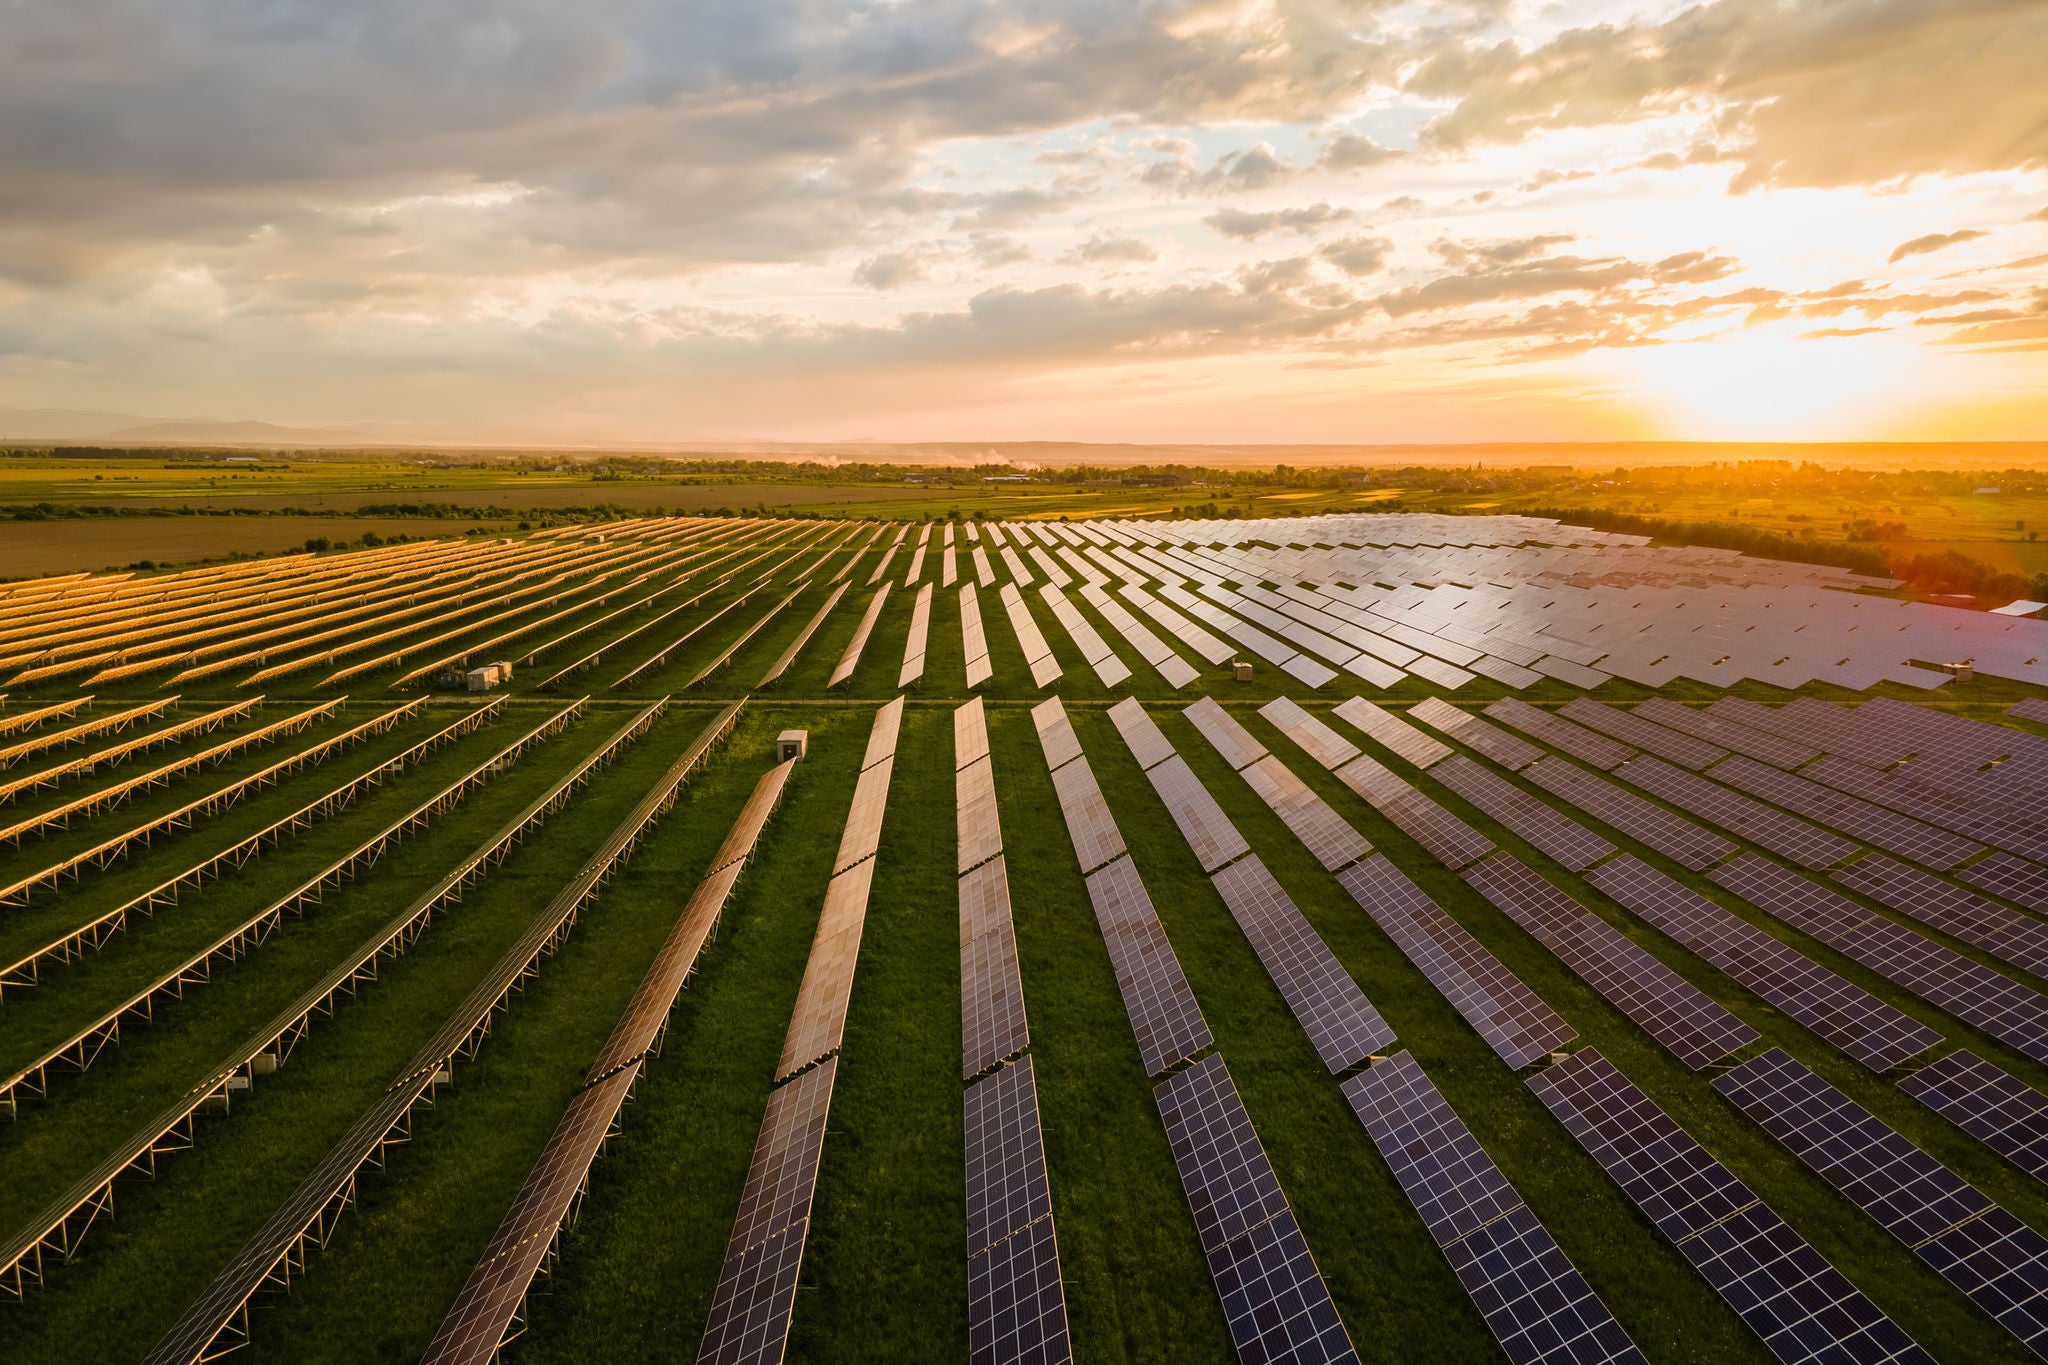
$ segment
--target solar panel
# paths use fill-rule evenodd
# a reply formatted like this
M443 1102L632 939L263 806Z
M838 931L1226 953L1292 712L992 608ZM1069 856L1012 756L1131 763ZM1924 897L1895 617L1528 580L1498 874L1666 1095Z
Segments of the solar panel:
M1369 842L1276 757L1268 754L1240 770L1240 774L1327 870L1334 871L1367 855L1372 850Z
M1626 744L1689 769L1704 768L1728 756L1727 750L1687 734L1669 730L1646 719L1585 697L1578 697L1567 703L1557 714L1561 717L1605 734Z
M1077 757L1053 772L1053 782L1082 873L1089 874L1125 852L1126 846L1085 757Z
M1709 780L1649 756L1636 758L1616 769L1616 775L1671 804L1806 867L1823 868L1831 866L1859 851L1856 844Z
M1759 1034L1684 978L1555 885L1505 852L1499 852L1466 869L1461 876L1688 1067L1696 1070L1754 1042Z
M1774 1049L1714 1079L1715 1087L1823 1178L2038 1353L2048 1341L2048 1240L2005 1213L1995 1202L1781 1050Z
M2037 975L2048 975L2048 923L2019 913L1933 875L1874 853L1832 874L1835 880L1876 900Z
M1986 850L1969 839L1774 767L1737 755L1716 766L1711 774L1715 779L1819 823L1932 868L1947 870Z
M1343 1091L1407 1195L1512 1361L1641 1361L1639 1352L1414 1060L1405 1050L1344 1082Z
M1929 1064L1898 1082L1900 1089L2035 1178L2048 1181L2048 1097L1965 1048Z
M1418 767L1426 768L1451 755L1451 749L1433 737L1413 727L1404 720L1361 698L1353 697L1334 708L1334 713L1395 753Z
M1211 872L1248 852L1249 845L1199 779L1177 754L1149 769L1146 774L1205 873Z
M1059 1365L1072 1359L1054 1229L1050 1216L1033 1223L1005 1240L969 1255L969 1344L971 1365Z
M1268 751L1248 730L1212 698L1205 696L1184 709L1183 713L1233 769L1242 769L1265 755Z
M1563 752L1601 769L1612 769L1632 756L1632 750L1615 740L1584 728L1515 698L1502 698L1485 708L1484 714Z
M1339 1074L1394 1041L1394 1034L1353 979L1255 854L1215 874L1214 885L1331 1073Z
M2005 852L1999 852L1955 873L1961 879L2004 898L2037 911L2048 912L2048 867Z
M978 696L953 711L956 768L964 768L989 755L990 750L984 704Z
M1584 874L1588 883L1727 974L1731 978L1870 1069L1882 1072L1941 1041L1939 1034L1844 979L1759 928L1625 853Z
M1778 1358L1786 1363L1929 1362L1930 1358L1758 1198L1596 1050L1588 1047L1529 1078L1528 1087Z
M1221 1057L1213 1054L1155 1088L1155 1096L1240 1361L1335 1362L1356 1360L1351 1344Z
M699 1365L773 1365L783 1359L808 1227L807 1219L773 1235L763 1243L729 1259L722 1268L697 1358Z
M1042 1141L1032 1059L1024 1057L965 1089L964 1096L967 1214L967 1246L972 1255L1020 1232L1052 1212Z
M1366 755L1353 759L1337 772L1339 779L1453 871L1493 850L1493 841Z
M1627 836L1693 870L1705 868L1736 851L1735 843L1628 791L1605 778L1556 757L1547 757L1524 772L1525 778Z
M957 777L958 872L965 873L1002 851L1002 837L991 761L986 756L959 770Z
M1131 859L1123 856L1087 878L1088 889L1148 1076L1155 1075L1211 1045L1213 1038Z
M1463 755L1455 755L1433 769L1433 775L1447 787L1566 868L1577 872L1612 853L1615 845L1530 794Z
M1078 738L1058 697L1052 697L1032 708L1031 714L1045 752L1049 768L1055 770L1081 755L1082 751Z
M1142 768L1148 769L1174 756L1175 748L1136 699L1127 697L1109 709L1107 713Z
M833 869L835 875L864 859L871 857L877 850L886 813L888 792L893 771L893 757L885 757L862 772L858 780Z
M1692 735L1735 753L1785 769L1796 768L1818 756L1819 751L1797 741L1746 726L1734 721L1660 697L1652 697L1636 705L1632 713L1663 727Z
M1511 770L1518 770L1542 757L1542 751L1525 740L1433 696L1412 706L1409 712L1411 718L1430 725L1491 760Z
M1577 1036L1574 1030L1490 952L1379 853L1339 873L1338 880L1488 1044L1513 1068L1520 1069Z
M1323 722L1311 715L1290 699L1282 697L1266 704L1258 712L1325 768L1335 769L1357 756L1360 751Z
M1746 854L1709 874L1719 884L1781 920L1813 936L1892 981L2039 1060L2048 1060L2048 998L1781 866L1753 854Z
M963 1079L978 1075L1029 1046L1029 1034L1017 957L1005 862L1000 855L962 877L958 885L962 974Z
M836 876L830 883L778 1068L778 1081L836 1050L840 1043L861 941L874 864L871 858Z

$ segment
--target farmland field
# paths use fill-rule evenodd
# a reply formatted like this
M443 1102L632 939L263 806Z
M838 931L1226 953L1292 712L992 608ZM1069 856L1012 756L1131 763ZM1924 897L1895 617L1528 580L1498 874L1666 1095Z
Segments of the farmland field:
M1498 1360L1530 1306L1470 1294L1449 1259L1507 1218L1584 1288L1583 1309L1651 1361L1771 1361L1765 1329L1547 1104L1541 1082L1603 1059L1742 1184L1703 1233L1769 1218L1864 1316L1942 1360L2023 1361L2034 1346L1939 1266L1728 1095L1725 1083L1787 1056L1976 1192L1945 1238L2001 1209L2017 1247L2048 1246L2048 1190L2029 1151L1979 1140L1899 1085L1969 1050L2048 1110L2048 954L2038 953L2048 846L2030 817L2048 786L2048 680L2030 643L2048 626L1899 601L1836 570L1687 551L1467 514L1106 522L1082 517L1191 494L1112 488L1031 523L634 516L138 575L14 583L0 604L0 1358L189 1360L238 1343L256 1360L458 1359L672 1361L731 1327L734 1286L764 1274L765 1330L792 1361L959 1361L987 1334L1002 1248L1053 1247L1034 1299L1076 1360L1230 1361L1232 1246L1177 1156L1179 1095L1218 1078L1275 1190L1247 1229L1303 1249L1304 1284L1360 1359ZM1403 1179L1421 1142L1371 1129L1354 1097L1406 1067L1478 1154L1492 1212L1457 1231ZM976 1106L1023 1087L1037 1156L1003 1168L1039 1211L992 1225ZM1568 930L1503 909L1479 863L1576 901ZM817 1125L763 1200L755 1154L802 1095ZM1613 878L1640 874L1750 946L1725 954ZM1853 878L1890 859L1976 911L1950 914ZM1806 917L1732 879L1732 867L1842 900L1838 918ZM30 530L271 525L284 517L17 523ZM816 489L893 515L955 490ZM1829 1016L1755 966L1766 959L1851 1003ZM1175 1042L1144 1013L1170 996L1199 1011ZM1350 488L1292 499L1312 513L1369 506ZM1633 799L1595 812L1545 773ZM1976 656L1968 682L1933 671L1933 649ZM1678 1023L1618 985L1621 963Z

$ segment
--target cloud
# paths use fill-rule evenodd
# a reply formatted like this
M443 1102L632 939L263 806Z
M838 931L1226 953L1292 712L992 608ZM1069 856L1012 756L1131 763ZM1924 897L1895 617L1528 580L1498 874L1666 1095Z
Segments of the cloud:
M2045 207L2027 216L2023 221L2032 222L2048 222L2048 207Z
M1401 153L1380 144L1368 136L1346 133L1335 137L1324 149L1315 162L1319 168L1341 171L1361 169L1381 164L1399 157Z
M1072 263L1144 263L1159 259L1157 250L1143 241L1126 237L1097 235L1075 247L1062 259Z
M1893 250L1888 258L1888 264L1895 264L1910 257L1934 252L1950 246L1978 239L1989 235L1981 230L1966 229L1945 233L1925 234L1902 243Z
M986 269L994 269L1035 259L1035 253L1026 245L1005 234L983 232L970 234L968 248L969 253L978 264Z
M926 254L915 250L881 254L861 261L852 273L853 282L880 291L893 290L926 278L930 259Z
M1225 237L1250 240L1281 231L1307 235L1326 225L1351 219L1355 215L1350 208L1334 208L1325 201L1307 207L1259 212L1251 212L1234 208L1219 209L1202 220Z
M1571 183L1596 177L1597 172L1588 169L1560 170L1553 168L1545 168L1517 187L1522 192L1533 193L1559 183Z
M1366 236L1355 236L1330 242L1320 247L1318 254L1349 276L1358 277L1373 274L1385 269L1394 246L1388 239Z
M1599 24L1565 30L1538 46L1466 36L1445 39L1417 63L1403 87L1411 97L1454 102L1421 129L1422 146L1438 153L1461 153L1487 143L1517 143L1545 130L1598 127L1696 111L1708 132L1741 164L1734 187L1874 185L1907 177L2032 168L2048 163L2048 121L2040 118L2040 72L2048 66L2048 8L2015 0L1707 0L1658 23Z

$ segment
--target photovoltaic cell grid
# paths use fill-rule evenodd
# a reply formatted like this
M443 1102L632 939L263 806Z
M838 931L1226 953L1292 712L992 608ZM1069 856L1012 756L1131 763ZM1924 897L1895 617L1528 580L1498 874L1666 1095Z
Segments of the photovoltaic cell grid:
M1503 851L1467 868L1461 876L1688 1067L1697 1070L1755 1041L1759 1034L1665 964L1542 876Z
M961 768L956 775L957 793L958 873L964 874L1002 851L1002 836L991 759L985 756Z
M1746 854L1709 874L1715 882L1773 916L1817 938L1883 976L2039 1060L2048 1060L2048 998L1781 866L1753 854Z
M1156 1075L1212 1044L1213 1038L1131 859L1123 856L1087 878L1087 886L1148 1075Z
M698 1356L705 1365L780 1360L786 1340L836 1070L836 1057L771 1093Z
M1370 843L1277 758L1268 754L1241 769L1239 773L1328 871L1337 870L1371 853Z
M1710 770L1712 778L1848 835L1931 868L1945 871L1985 851L1982 845L1945 830L1790 773L1741 756L1734 756Z
M958 885L962 966L963 1079L978 1075L1029 1046L1029 1034L1018 962L1004 858L999 855L962 877Z
M2048 1341L2048 1240L2017 1220L1981 1192L1782 1051L1775 1049L1716 1078L1714 1086L1838 1191L1862 1209L2038 1354Z
M1485 708L1484 714L1549 746L1601 769L1612 769L1634 755L1630 747L1515 698L1502 698Z
M1372 703L1354 696L1334 708L1334 713L1418 768L1427 768L1452 754L1452 750L1440 741Z
M1840 1050L1876 1072L1886 1070L1940 1042L1941 1035L1823 967L1795 949L1626 853L1585 874L1587 882Z
M1617 776L1687 812L1808 868L1828 868L1859 851L1857 844L1698 775L1686 771L1652 756L1636 758L1614 770Z
M1184 709L1184 714L1233 769L1242 769L1266 755L1268 751L1249 731L1212 698L1206 696Z
M2048 913L2048 867L2005 852L1999 852L1955 873L1959 878L2001 897L2034 910Z
M1492 851L1495 846L1489 838L1368 756L1357 757L1336 771L1339 779L1452 871Z
M1083 875L1089 874L1126 852L1126 846L1085 757L1076 757L1053 772L1053 783Z
M1175 755L1147 770L1146 774L1205 873L1212 872L1248 852L1250 846L1183 759Z
M1464 755L1455 755L1433 768L1432 775L1448 788L1567 869L1577 872L1616 851L1612 843Z
M1379 853L1337 874L1340 883L1504 1061L1517 1070L1576 1037L1574 1029Z
M1778 1358L1788 1365L1903 1362L1930 1365L1932 1359L1748 1189L1593 1048L1587 1048L1529 1078L1528 1087Z
M1416 704L1408 711L1411 718L1430 725L1489 759L1511 770L1519 770L1542 757L1542 751L1527 741L1441 699L1433 697Z
M1172 1151L1241 1362L1335 1362L1356 1360L1348 1337L1221 1057L1212 1055L1154 1088Z
M1650 698L1636 705L1633 714L1668 729L1688 734L1738 754L1787 770L1796 768L1819 756L1819 751L1797 741L1763 731L1663 698Z
M1031 1059L1026 1057L968 1088L964 1095L968 1248L970 1360L978 1365L1047 1365L1072 1359Z
M1357 747L1341 737L1324 722L1312 716L1291 699L1279 698L1260 708L1260 714L1279 729L1326 769L1337 769L1360 754Z
M1107 713L1142 769L1149 769L1174 757L1176 750L1136 698L1126 698L1110 708Z
M1695 871L1708 867L1736 851L1737 844L1622 788L1610 780L1556 757L1547 757L1524 771L1524 778L1612 828Z
M2048 1097L1965 1048L1929 1064L1898 1082L1900 1089L2035 1178L2048 1180Z
M1726 749L1690 735L1667 729L1647 719L1584 697L1577 697L1558 710L1559 716L1688 769L1702 769L1728 756Z
M2036 975L2048 975L2048 923L2009 909L1916 868L1873 853L1832 874L1834 880Z
M1215 874L1214 885L1331 1073L1341 1073L1392 1042L1395 1035L1359 987L1255 854Z
M1344 1082L1343 1091L1403 1189L1511 1360L1549 1362L1640 1361L1640 1353L1409 1053L1404 1050Z

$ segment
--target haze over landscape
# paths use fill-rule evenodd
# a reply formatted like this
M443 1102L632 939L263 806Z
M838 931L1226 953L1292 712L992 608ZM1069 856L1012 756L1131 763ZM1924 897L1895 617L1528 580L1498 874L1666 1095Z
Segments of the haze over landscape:
M2048 120L2042 117L2048 7L2012 0L1712 0L1698 5L1290 0L625 4L619 6L163 5L100 0L11 8L0 53L0 392L0 438L268 440L341 442L646 443L779 440L1340 443L1662 440L2038 440L2048 431Z

